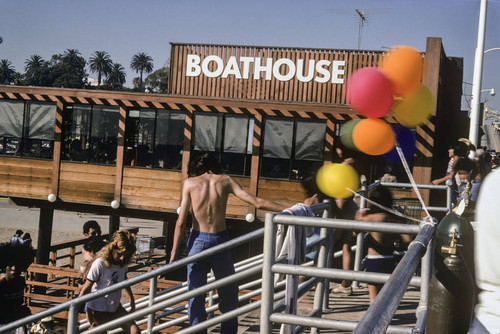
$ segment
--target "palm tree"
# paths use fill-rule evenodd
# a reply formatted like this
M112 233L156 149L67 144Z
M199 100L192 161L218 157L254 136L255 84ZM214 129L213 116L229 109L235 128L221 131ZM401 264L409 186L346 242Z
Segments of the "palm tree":
M6 59L2 59L1 61L0 59L0 84L10 84L14 79L16 72L14 67L12 64L12 62Z
M111 59L109 54L105 51L96 51L89 59L90 71L98 74L98 87L101 83L102 74L106 76L111 72L113 63Z
M31 71L33 71L43 66L44 62L43 58L39 55L35 54L25 61L25 66L24 68L26 72Z
M150 73L152 72L154 67L153 63L153 59L148 55L144 53L141 52L133 56L131 63L131 68L141 75L140 76L139 88L142 92L143 80L143 72Z
M110 87L114 89L121 88L125 82L126 80L126 76L125 69L121 64L117 63L115 63L112 68L108 76L107 77L106 82Z

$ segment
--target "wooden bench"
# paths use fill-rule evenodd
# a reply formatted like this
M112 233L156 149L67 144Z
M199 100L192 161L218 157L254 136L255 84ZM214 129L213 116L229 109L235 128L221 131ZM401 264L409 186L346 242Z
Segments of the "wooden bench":
M80 289L78 285L79 271L75 269L36 264L31 264L27 271L25 296L26 304L30 309L33 314L44 310L48 308L77 297ZM55 317L67 319L68 313L66 310L55 314ZM47 275L47 281L39 281L34 276ZM80 315L84 318L84 313Z

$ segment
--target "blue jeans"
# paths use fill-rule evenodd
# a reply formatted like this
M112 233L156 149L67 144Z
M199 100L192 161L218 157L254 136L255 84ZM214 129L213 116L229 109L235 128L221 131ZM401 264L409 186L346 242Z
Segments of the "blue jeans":
M235 273L234 267L230 250L229 249L205 259L189 264L187 268L188 289L190 291L203 286L207 284L207 275L210 269L212 269L217 280L231 275ZM215 233L206 233L195 230L191 230L187 246L188 257L204 250L229 240L227 231ZM236 309L238 305L238 288L236 284L231 284L228 286L218 289L219 299L219 310L223 313ZM208 318L205 308L205 295L201 295L190 299L188 313L191 326L204 321ZM221 334L237 333L238 325L237 317L236 317L221 324ZM206 333L206 330L197 333Z

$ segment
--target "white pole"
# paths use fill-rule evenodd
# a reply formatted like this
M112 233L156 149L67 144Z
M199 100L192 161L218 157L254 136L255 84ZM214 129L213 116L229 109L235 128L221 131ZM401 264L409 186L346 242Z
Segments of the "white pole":
M484 46L486 23L487 4L487 0L481 0L480 9L478 32L477 44L475 56L472 91L472 102L470 118L469 140L477 147L478 145L478 136L480 99L482 72L482 67L484 51Z

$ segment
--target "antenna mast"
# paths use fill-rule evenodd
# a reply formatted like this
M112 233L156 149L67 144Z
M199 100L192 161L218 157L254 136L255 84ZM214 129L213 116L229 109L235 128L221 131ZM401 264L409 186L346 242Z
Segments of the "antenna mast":
M358 9L355 9L356 12L359 17L358 30L358 41L357 48L359 51L360 47L361 41L362 28L366 19L366 15L365 17L364 12L359 11Z

